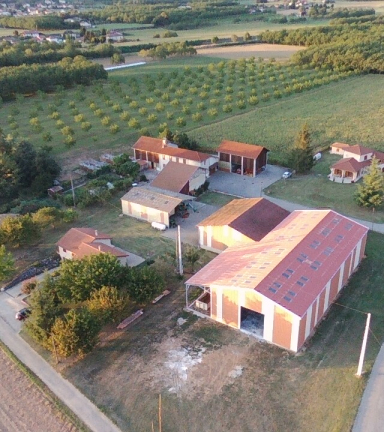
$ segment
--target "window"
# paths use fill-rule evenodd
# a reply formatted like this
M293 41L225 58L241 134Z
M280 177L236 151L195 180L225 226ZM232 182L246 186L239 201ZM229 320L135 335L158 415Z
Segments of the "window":
M183 161L183 164L186 164L186 159L184 157Z
M273 293L276 293L277 291L277 290L271 287L269 287L269 291Z
M286 296L285 296L282 298L288 302L291 302L292 299L290 297Z

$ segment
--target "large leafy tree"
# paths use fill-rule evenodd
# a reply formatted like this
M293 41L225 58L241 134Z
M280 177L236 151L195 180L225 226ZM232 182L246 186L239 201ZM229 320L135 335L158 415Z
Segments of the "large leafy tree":
M78 355L82 356L91 351L98 341L98 335L101 328L99 320L86 308L82 308L80 309L73 309L63 316L56 319L51 329L50 337L51 345L51 351L56 350L59 355L64 357L68 357L72 355Z
M64 302L79 302L87 300L91 297L92 293L98 290L104 286L117 287L121 286L121 277L123 269L116 257L110 254L104 254L92 255L79 260L67 260L62 263L60 269L60 274L56 286L59 298Z
M363 207L370 208L374 211L377 208L383 203L384 197L384 175L381 170L379 166L379 160L375 157L374 157L370 166L369 167L367 172L363 179L362 184L357 185L357 191L355 197L355 199L358 205Z
M311 138L309 128L307 124L305 123L299 133L293 147L290 152L288 158L289 166L293 169L298 173L304 173L309 172L313 165L313 157L311 145Z
M88 300L87 305L88 309L103 323L107 322L112 321L123 311L126 306L128 302L128 296L124 292L120 291L115 287L110 287L104 286L99 290L93 292L90 299Z
M11 253L6 251L6 249L4 245L0 245L0 282L4 280L12 274L14 270L14 261L13 257Z
M150 267L144 267L142 268L132 268L129 272L125 272L125 283L127 291L131 299L141 304L150 301L164 290L165 282L163 278L156 271L156 270Z
M32 243L38 239L40 234L39 226L35 223L33 221L30 215L25 215L21 216L13 217L10 216L4 219L0 227L0 239L5 243L10 245L14 247L19 247L28 244Z

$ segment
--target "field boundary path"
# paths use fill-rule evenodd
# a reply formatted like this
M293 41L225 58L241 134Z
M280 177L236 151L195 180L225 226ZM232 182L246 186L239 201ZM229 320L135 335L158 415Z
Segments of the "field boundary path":
M63 401L83 422L94 432L120 432L122 431L86 397L73 385L63 377L38 354L15 332L2 316L0 316L0 338L16 356L44 382L55 395Z
M383 430L384 420L384 346L383 344L377 357L366 388L361 401L352 431L353 432L377 432Z

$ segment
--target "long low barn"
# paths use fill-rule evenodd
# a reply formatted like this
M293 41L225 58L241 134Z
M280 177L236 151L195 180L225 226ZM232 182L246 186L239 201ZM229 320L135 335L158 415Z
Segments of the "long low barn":
M297 352L312 334L318 324L358 266L364 255L368 228L330 210L305 210L292 213L258 243L228 248L186 282L187 308L204 311L214 320L255 334L267 341L292 351ZM204 293L195 301L189 303L188 294L192 287L200 287Z

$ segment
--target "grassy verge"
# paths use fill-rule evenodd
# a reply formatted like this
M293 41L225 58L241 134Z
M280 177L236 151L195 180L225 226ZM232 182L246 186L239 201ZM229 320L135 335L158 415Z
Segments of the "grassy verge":
M21 362L7 346L0 341L0 348L9 358L26 377L37 387L48 401L53 404L54 407L81 432L92 432L69 408L48 388L44 382L23 363Z
M221 207L227 204L237 197L234 196L210 191L208 191L201 195L198 199L198 201L203 203L208 204L219 207Z

